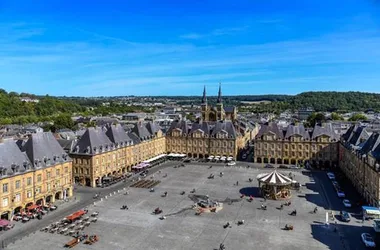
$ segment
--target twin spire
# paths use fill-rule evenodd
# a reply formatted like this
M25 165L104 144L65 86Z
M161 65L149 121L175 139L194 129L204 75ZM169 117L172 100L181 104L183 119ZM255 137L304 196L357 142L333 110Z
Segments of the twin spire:
M222 103L222 98L221 83L219 83L219 88L218 92L217 103L220 104ZM206 88L204 85L204 87L202 100L202 104L207 104Z

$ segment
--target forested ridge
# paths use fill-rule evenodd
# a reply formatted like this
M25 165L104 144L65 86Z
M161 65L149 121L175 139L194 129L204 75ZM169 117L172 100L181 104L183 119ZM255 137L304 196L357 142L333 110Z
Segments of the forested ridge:
M153 111L146 108L126 105L121 105L118 101L118 97L91 98L69 97L35 96L31 94L10 92L10 94L0 88L0 124L19 123L17 124L33 123L41 121L51 121L53 116L62 115L72 115L74 114L87 116L92 115L97 115L120 114L129 112L140 111L146 112ZM223 96L223 101L225 105L238 105L240 111L263 112L271 112L278 113L288 109L295 110L301 108L312 107L316 112L331 111L340 113L352 111L364 111L370 109L380 112L380 94L373 93L353 92L305 92L294 96L286 95L252 95L230 96ZM200 97L193 96L193 97L176 96L164 97L153 97L156 98L164 98L176 100L180 103L186 102L186 100L195 105L199 105L198 101ZM39 102L23 102L20 97L28 97L39 100ZM259 101L269 101L269 103L246 104L241 102L257 102ZM215 97L210 97L209 102L213 104ZM109 105L102 105L103 102L109 102ZM139 102L143 102L140 98Z

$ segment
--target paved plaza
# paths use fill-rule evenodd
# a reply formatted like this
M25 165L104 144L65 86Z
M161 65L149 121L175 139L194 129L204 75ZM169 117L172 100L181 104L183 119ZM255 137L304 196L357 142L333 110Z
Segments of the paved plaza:
M259 209L264 199L255 197L251 203L246 199L240 199L240 193L258 195L258 184L255 177L259 174L272 171L272 169L263 169L240 167L226 167L216 166L212 167L189 164L184 167L175 168L169 167L146 178L153 178L162 182L155 187L155 193L143 188L127 188L130 194L124 195L125 191L120 192L89 207L90 213L97 210L100 214L97 222L85 228L84 233L98 235L100 240L92 245L79 244L73 249L127 249L144 250L151 249L163 250L218 249L221 242L229 249L275 249L292 250L331 249L335 250L343 249L338 234L333 232L333 228L325 226L324 198L319 194L318 186L307 172L283 170L279 171L287 175L290 171L295 175L295 179L300 182L302 186L300 192L294 191L291 199L292 205L281 210L277 209L282 202L269 200L264 203L269 207L266 211ZM6 249L61 249L72 237L38 231L10 245ZM196 211L191 208L194 203L189 197L190 192L194 187L197 195L208 195L211 200L223 202L223 209L216 213L207 213L196 215ZM163 209L166 220L159 220L160 215L152 215L153 210L157 207ZM286 231L282 229L286 224L293 224L295 231ZM321 206L316 214L310 213L316 205ZM127 204L130 210L121 210L120 206ZM297 216L287 215L296 208ZM206 178L212 173L216 176L213 180ZM244 225L236 225L239 220L245 220ZM222 227L229 221L232 226L228 228ZM169 193L166 198L161 196L165 191ZM253 183L248 182L249 177L254 179ZM223 177L219 176L220 171L224 173ZM181 190L187 193L181 195Z

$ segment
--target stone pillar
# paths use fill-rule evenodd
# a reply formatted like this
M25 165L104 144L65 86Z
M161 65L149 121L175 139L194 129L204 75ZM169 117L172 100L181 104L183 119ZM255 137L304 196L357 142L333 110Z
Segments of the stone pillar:
M55 195L52 195L52 196L50 200L51 203L54 203L55 201Z
M68 189L68 196L71 197L73 196L73 188L71 187L69 188Z
M63 191L61 191L59 195L59 199L62 200L63 198Z

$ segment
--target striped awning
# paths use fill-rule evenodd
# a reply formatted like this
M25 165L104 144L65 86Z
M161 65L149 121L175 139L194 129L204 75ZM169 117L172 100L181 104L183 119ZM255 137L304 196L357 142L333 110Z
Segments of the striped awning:
M272 172L267 174L261 174L257 176L257 180L262 183L264 183L268 185L287 185L292 183L292 179L280 173L279 174L276 170Z

